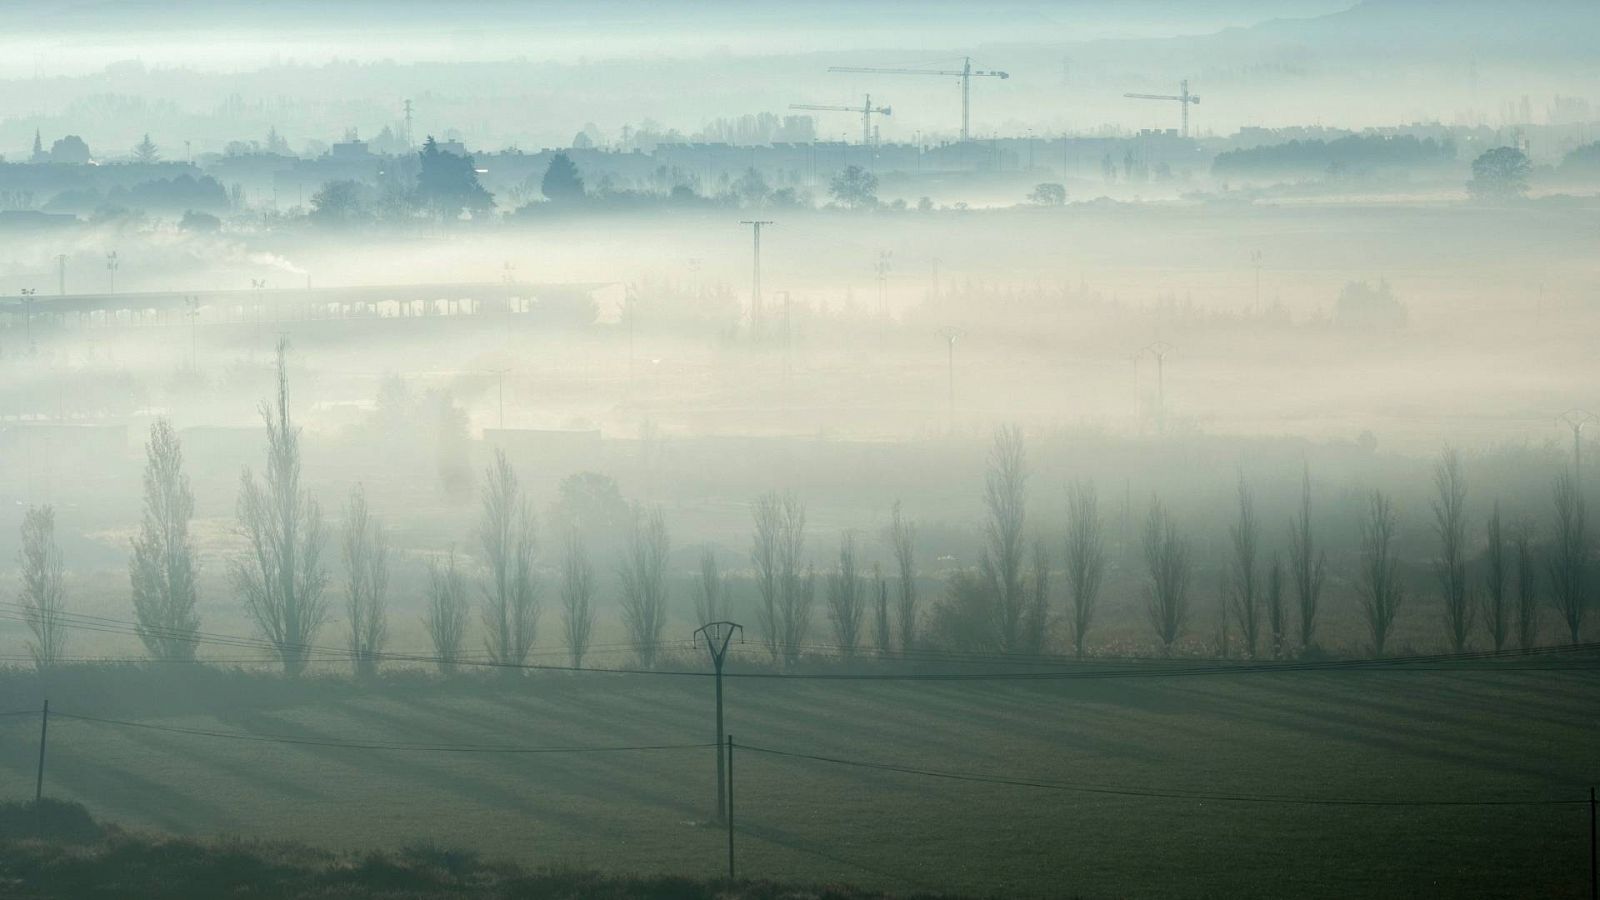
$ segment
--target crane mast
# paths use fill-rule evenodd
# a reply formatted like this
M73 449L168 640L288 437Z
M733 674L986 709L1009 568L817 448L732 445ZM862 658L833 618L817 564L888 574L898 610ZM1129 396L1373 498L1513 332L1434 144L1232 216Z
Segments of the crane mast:
M791 104L788 109L799 110L852 112L862 115L862 146L869 146L874 143L871 122L872 115L876 114L886 116L891 115L892 111L890 107L874 107L869 93L861 107L836 105Z
M1180 93L1176 95L1170 95L1135 93L1125 93L1124 98L1151 100L1174 101L1180 103L1181 111L1181 135L1186 138L1189 136L1189 105L1197 105L1200 101L1200 96L1189 94L1189 80L1185 79L1180 82Z
M949 70L867 67L848 67L838 66L829 68L829 72L878 74L952 76L960 78L962 106L960 139L964 143L970 139L969 125L970 121L970 85L972 77L996 77L1004 80L1010 77L1007 72L996 70L976 70L972 66L970 57L963 57L963 68L959 70Z

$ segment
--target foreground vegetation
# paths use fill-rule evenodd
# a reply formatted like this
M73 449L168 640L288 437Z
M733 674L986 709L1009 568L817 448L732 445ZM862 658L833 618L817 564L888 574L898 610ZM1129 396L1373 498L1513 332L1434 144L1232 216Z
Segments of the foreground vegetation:
M318 850L299 844L231 839L199 841L125 830L95 822L80 805L48 800L40 804L0 804L0 889L13 898L186 898L190 897L329 898L430 900L509 897L594 898L601 900L710 900L763 900L782 897L791 900L864 900L890 896L839 885L805 887L757 880L733 882L668 876L636 877L566 869L527 870L511 864L486 862L476 853L420 844L395 851L371 851L357 854Z
M793 883L850 883L877 890L1044 896L1582 896L1587 887L1587 790L1595 777L1591 738L1600 682L1592 668L1528 670L1529 660L1487 660L1443 670L1294 670L984 682L731 678L726 685L727 727L734 738L739 873ZM386 673L373 682L153 665L65 668L48 674L51 708L45 796L84 803L97 818L177 835L299 842L350 854L432 843L522 865L714 880L725 870L726 834L714 821L713 687L708 678L551 672L513 678ZM38 716L0 719L0 797L31 798L37 756ZM1235 801L1217 796L1312 799L1562 801L1554 806L1367 806ZM944 773L971 773L1068 788L972 782L762 753L759 748ZM0 710L36 705L41 686L31 672L0 674ZM526 754L517 749L664 746L682 749ZM443 744L499 750L441 753Z

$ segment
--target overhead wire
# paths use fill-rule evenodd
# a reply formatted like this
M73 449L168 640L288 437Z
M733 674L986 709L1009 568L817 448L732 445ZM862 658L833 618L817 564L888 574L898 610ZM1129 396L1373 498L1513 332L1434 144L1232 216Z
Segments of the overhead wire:
M935 770L899 764L872 762L781 750L740 743L737 749L775 756L857 768L957 781L1107 795L1176 800L1322 806L1449 807L1478 806L1552 806L1588 804L1588 798L1525 798L1461 799L1398 799L1233 794L1201 791L1159 790L1028 779L1001 775Z

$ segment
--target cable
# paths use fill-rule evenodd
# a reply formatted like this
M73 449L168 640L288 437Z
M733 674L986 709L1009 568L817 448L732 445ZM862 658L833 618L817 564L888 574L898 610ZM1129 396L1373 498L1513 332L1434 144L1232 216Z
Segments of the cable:
M264 743L382 751L408 751L429 752L530 754L645 751L666 750L709 749L718 746L714 743L617 746L532 747L454 744L430 744L407 742L354 742L272 735L261 735L179 727L62 713L57 713L58 718L185 735Z
M1099 794L1160 799L1325 806L1444 807L1479 806L1546 806L1588 804L1588 799L1408 800L1392 800L1365 798L1326 798L1259 795L1234 795L1195 791L1166 791L1031 780L989 775L931 770L902 765L869 762L771 749L741 743L737 748L775 756L950 780Z
M725 678L854 681L1005 681L1208 676L1315 671L1441 671L1478 670L1470 664L1487 660L1579 653L1600 650L1600 644L1587 643L1555 647L1366 659L1298 661L1270 661L1243 663L1227 660L1190 660L1127 659L1132 665L1121 668L1084 668L1079 663L1068 669L1024 672L806 673L760 672L724 672ZM714 677L713 671L574 666L475 659L445 660L434 654L378 653L375 659L436 665L447 662L463 667L682 677ZM118 634L138 633L109 624L134 625L103 617L63 614L64 626ZM278 648L263 640L230 636L200 637L201 631L183 637L196 643L214 643L271 651L279 659ZM1550 665L1496 666L1494 671L1588 671L1600 668L1600 659ZM325 654L325 660L349 660L354 655L348 650L289 644L285 650ZM20 618L0 608L0 620ZM88 619L88 623L75 622L71 619Z

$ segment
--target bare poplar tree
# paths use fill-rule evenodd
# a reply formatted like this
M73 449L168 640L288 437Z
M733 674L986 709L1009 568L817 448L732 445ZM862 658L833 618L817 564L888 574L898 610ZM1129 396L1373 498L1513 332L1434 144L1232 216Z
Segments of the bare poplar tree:
M1035 655L1045 652L1050 622L1050 561L1048 545L1041 539L1035 542L1032 558L1031 576L1026 585L1027 605L1023 616L1020 650Z
M809 630L815 591L814 572L800 569L804 555L805 507L794 495L770 492L757 499L753 512L756 527L751 557L757 571L757 585L761 598L758 619L773 656L793 663Z
M232 577L256 625L273 645L287 675L303 673L309 659L312 643L328 612L324 591L328 578L320 563L324 542L323 523L319 506L301 486L300 429L290 420L287 369L288 339L280 339L276 353L277 387L275 402L260 405L267 430L268 450L265 477L259 484L247 467L242 473L237 510L241 530L251 549L248 556L234 562Z
M1571 643L1578 644L1586 609L1586 579L1591 553L1587 535L1585 502L1575 478L1569 473L1562 473L1556 477L1553 493L1555 517L1554 542L1548 564L1551 600L1567 627Z
M64 604L64 566L61 551L55 540L55 516L53 506L27 508L22 522L20 558L21 578L19 601L33 638L28 645L37 669L43 670L52 667L63 659L67 640Z
M666 620L667 598L666 567L670 541L663 513L659 508L645 509L636 508L629 529L620 573L622 592L622 612L625 626L635 647L640 664L647 668L653 666Z
M363 487L358 484L352 491L347 505L342 545L343 555L348 575L346 608L350 631L349 638L355 675L369 677L376 674L387 632L386 598L389 579L388 540L380 522L371 515Z
M838 568L827 577L828 613L836 642L846 656L853 656L859 647L866 604L866 596L859 569L857 549L853 533L846 532L841 541Z
M875 600L875 609L873 635L875 647L880 655L886 655L892 648L892 629L890 615L888 586L880 564L874 562L873 593Z
M1288 612L1286 607L1282 563L1278 554L1274 553L1267 574L1265 600L1266 613L1271 642L1271 652L1274 659L1283 659L1287 649Z
M1233 556L1231 563L1229 587L1233 614L1238 623L1247 658L1255 658L1258 646L1261 620L1261 604L1258 558L1259 530L1251 492L1241 473L1237 486L1239 508L1237 520L1230 528Z
M1360 531L1360 567L1358 585L1376 656L1383 656L1396 614L1405 597L1399 574L1399 564L1394 543L1398 526L1398 519L1391 500L1380 491L1374 490L1370 495L1366 514L1362 519Z
M1066 573L1071 599L1072 636L1075 654L1079 659L1083 658L1086 635L1091 627L1105 568L1106 557L1104 548L1103 525L1098 512L1096 490L1090 482L1078 482L1069 487L1067 535L1065 557Z
M452 674L462 659L468 615L467 585L457 567L455 553L452 549L445 566L441 567L436 560L429 563L428 609L423 622L434 648L436 664L442 674Z
M137 631L150 654L161 661L194 660L199 619L196 613L196 571L189 529L194 503L187 476L183 473L181 448L176 433L166 419L158 419L152 426L146 449L143 515L139 534L132 541L130 576Z
M576 527L567 534L562 564L561 596L563 609L563 635L573 668L582 668L584 657L591 643L594 621L593 605L595 574L584 545L581 533Z
M1312 527L1311 485L1308 465L1303 474L1301 503L1297 518L1291 523L1290 568L1294 582L1299 615L1299 638L1302 649L1313 646L1319 602L1326 571L1326 552L1318 550L1315 545Z
M769 650L776 660L780 651L779 606L782 580L779 549L786 499L775 492L769 492L757 498L752 509L754 529L751 557L756 573L756 583L760 605L757 610L758 623Z
M1467 582L1466 543L1466 486L1458 451L1446 446L1435 466L1434 484L1437 496L1433 502L1434 526L1440 542L1440 554L1434 564L1434 571L1442 592L1445 624L1454 652L1464 653L1474 624L1475 609L1472 604Z
M1516 627L1519 646L1524 650L1535 648L1537 641L1537 574L1535 556L1533 548L1533 529L1529 522L1521 522L1515 529L1513 538L1516 556Z
M1509 592L1511 568L1502 526L1500 504L1496 499L1486 526L1486 542L1484 566L1485 591L1483 602L1483 618L1488 628L1495 652L1502 650L1510 637L1513 626Z
M486 646L491 660L499 664L520 666L526 662L537 633L539 606L534 578L535 520L532 507L503 451L496 450L494 461L487 470L482 499L482 516L479 526L479 540L488 574L482 618L486 629Z
M702 551L699 568L699 589L696 599L696 613L699 623L703 624L721 620L727 614L725 597L726 585L719 571L714 552L708 547Z
M1158 500L1153 499L1143 532L1143 550L1150 581L1147 591L1147 613L1165 654L1170 655L1173 645L1181 635L1187 621L1192 570L1188 543L1180 534L1176 525Z
M994 626L999 645L1004 652L1018 652L1022 642L1022 622L1027 601L1023 578L1025 545L1027 464L1022 433L1017 426L1005 426L996 431L986 476L984 500L988 515L985 527L986 544L980 564L992 595Z
M783 642L786 664L793 666L798 660L805 641L810 632L815 602L817 577L814 568L808 564L802 574L796 563L793 576L787 578L782 612Z
M899 500L893 505L889 530L889 537L895 558L898 578L898 591L896 607L896 629L902 650L910 650L916 642L918 602L915 580L914 546L916 525L904 518Z

